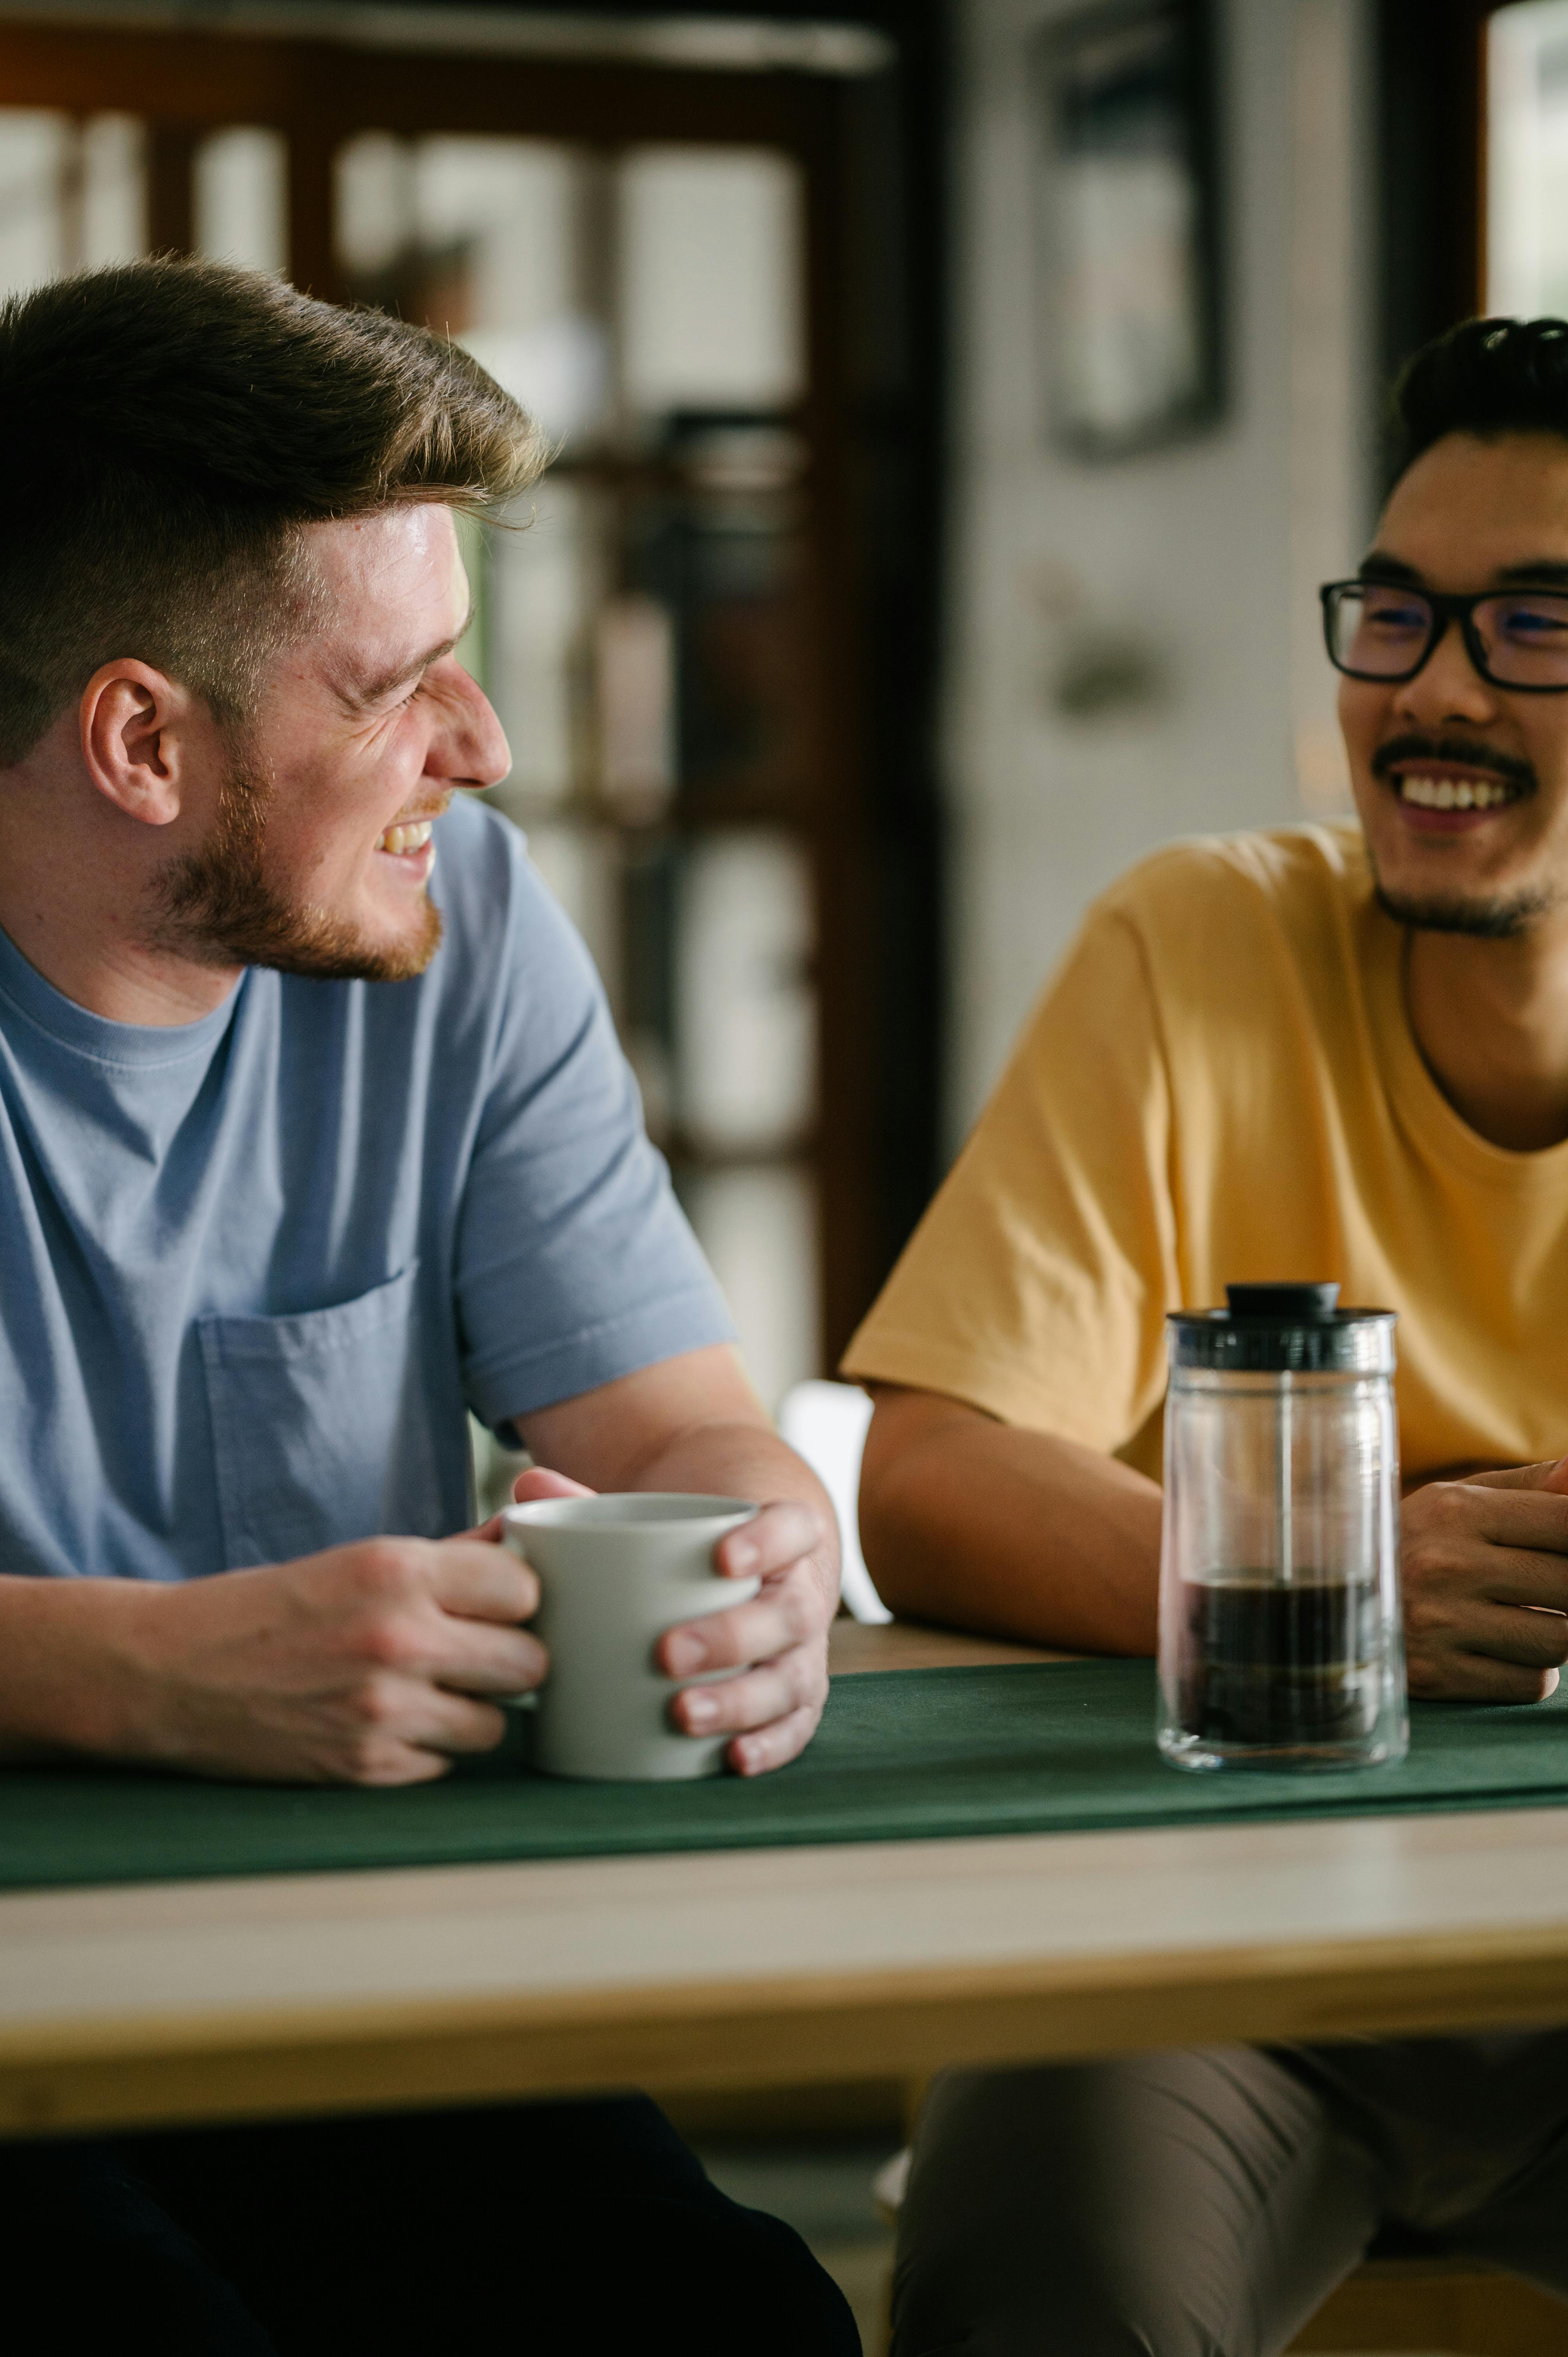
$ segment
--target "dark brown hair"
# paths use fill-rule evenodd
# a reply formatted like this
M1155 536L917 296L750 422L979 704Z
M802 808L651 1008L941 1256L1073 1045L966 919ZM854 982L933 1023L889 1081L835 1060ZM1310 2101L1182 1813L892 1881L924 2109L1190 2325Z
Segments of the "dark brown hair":
M264 275L206 262L161 259L86 273L55 282L0 307L0 447L9 457L4 526L0 533L0 767L20 759L103 662L133 654L192 687L227 726L244 721L264 662L314 619L313 578L299 528L410 500L437 500L477 513L501 507L537 477L547 454L539 432L517 404L460 348L381 314L330 307Z

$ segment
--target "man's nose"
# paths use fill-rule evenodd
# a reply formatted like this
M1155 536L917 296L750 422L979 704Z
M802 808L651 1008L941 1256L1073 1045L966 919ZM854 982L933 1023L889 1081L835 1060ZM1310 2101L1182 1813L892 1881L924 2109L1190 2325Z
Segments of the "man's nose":
M1498 709L1495 692L1474 667L1457 618L1450 616L1444 634L1421 671L1400 687L1396 698L1397 708L1413 722L1430 726L1446 719L1463 721L1474 726L1494 718Z
M510 748L496 713L476 680L453 656L447 656L427 674L427 690L438 695L443 723L432 738L425 769L450 787L479 791L498 784L509 774L511 765Z

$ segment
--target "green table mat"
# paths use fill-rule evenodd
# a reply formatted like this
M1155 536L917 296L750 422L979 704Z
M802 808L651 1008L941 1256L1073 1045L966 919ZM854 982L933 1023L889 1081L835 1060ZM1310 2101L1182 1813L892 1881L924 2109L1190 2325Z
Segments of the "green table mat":
M801 1760L755 1781L728 1777L683 1785L586 1785L534 1776L523 1764L519 1739L439 1783L393 1791L263 1787L100 1770L0 1770L0 1888L24 1888L844 1842L1069 1831L1267 1818L1359 1815L1568 1803L1568 1696L1529 1708L1414 1706L1411 1757L1400 1767L1357 1772L1185 1774L1164 1766L1153 1748L1154 1676L1147 1662L1079 1663L869 1674L835 1680L821 1732Z

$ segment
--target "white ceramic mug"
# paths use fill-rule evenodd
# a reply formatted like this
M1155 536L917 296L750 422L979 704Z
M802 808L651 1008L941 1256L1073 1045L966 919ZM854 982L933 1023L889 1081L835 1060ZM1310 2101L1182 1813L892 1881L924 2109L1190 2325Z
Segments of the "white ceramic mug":
M679 1493L624 1493L537 1501L504 1511L506 1543L537 1574L542 1599L530 1626L549 1652L549 1669L533 1714L533 1763L551 1773L584 1779L673 1781L718 1773L728 1736L695 1737L682 1733L671 1720L670 1704L685 1684L711 1683L738 1674L731 1669L681 1681L663 1674L653 1659L656 1642L668 1630L747 1601L759 1591L759 1578L726 1578L713 1568L714 1548L725 1534L757 1514L756 1505L732 1499Z

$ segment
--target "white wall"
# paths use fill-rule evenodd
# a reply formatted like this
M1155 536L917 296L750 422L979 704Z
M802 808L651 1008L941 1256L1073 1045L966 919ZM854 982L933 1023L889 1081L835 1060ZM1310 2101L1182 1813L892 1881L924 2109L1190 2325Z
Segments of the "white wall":
M1028 35L1077 0L962 0L963 101L957 237L954 624L947 705L947 767L954 815L950 1122L955 1145L990 1087L1021 1017L1093 894L1150 846L1193 830L1277 823L1340 803L1330 676L1316 650L1316 583L1353 565L1367 531L1369 388L1365 0L1230 0L1219 8L1230 403L1223 424L1199 440L1112 465L1082 465L1051 450L1044 437L1041 350L1036 307L1035 136L1026 59ZM1054 706L1050 683L1072 633L1108 632L1145 646L1167 686L1149 705L1074 721Z

